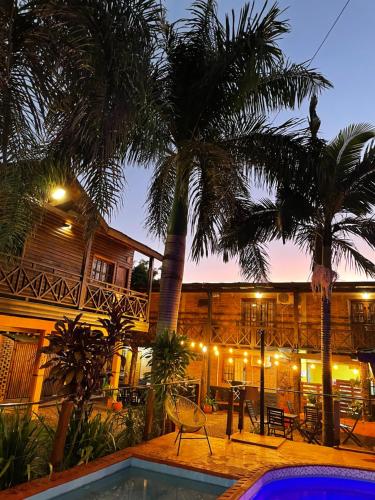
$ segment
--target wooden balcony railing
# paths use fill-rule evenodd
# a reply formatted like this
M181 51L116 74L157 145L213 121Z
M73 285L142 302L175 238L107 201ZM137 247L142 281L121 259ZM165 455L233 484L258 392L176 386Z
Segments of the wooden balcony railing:
M125 306L125 314L131 319L142 321L148 321L148 295L106 283L89 280L85 283L81 275L71 273L61 269L19 258L0 255L0 296L24 299L39 302L44 302L54 305L86 310L93 312L105 314L112 303L116 301Z
M296 329L292 322L275 323L255 326L239 321L213 321L210 335L208 322L200 320L181 320L178 326L179 332L195 340L201 340L208 342L236 347L245 347L256 349L260 347L260 340L259 331L262 327L266 331L265 340L267 348L274 348L306 349L316 351L320 351L320 325L311 323L300 323ZM370 327L356 328L347 323L338 323L332 322L332 346L334 352L350 353L362 348L373 348L375 335L375 324L372 330Z

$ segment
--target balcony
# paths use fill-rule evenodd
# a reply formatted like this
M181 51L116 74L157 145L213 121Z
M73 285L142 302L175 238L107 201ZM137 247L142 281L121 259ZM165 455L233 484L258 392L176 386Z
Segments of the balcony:
M43 303L55 306L101 314L105 314L109 307L114 301L124 305L125 314L129 319L144 323L148 323L148 305L149 299L147 294L137 292L110 284L89 280L85 281L82 276L40 263L14 257L0 256L0 297L22 300L35 303Z
M267 348L305 349L309 351L320 351L320 325L313 323L299 323L297 329L292 322L276 322L266 325L250 325L241 321L226 321L213 321L211 330L210 343L254 349L260 348L260 342L259 329L265 329L265 343ZM338 323L332 322L332 348L335 353L351 353L364 348L374 348L375 325L369 326L363 325L355 327L349 323ZM190 338L197 340L207 339L208 323L203 321L183 319L179 323L179 331Z

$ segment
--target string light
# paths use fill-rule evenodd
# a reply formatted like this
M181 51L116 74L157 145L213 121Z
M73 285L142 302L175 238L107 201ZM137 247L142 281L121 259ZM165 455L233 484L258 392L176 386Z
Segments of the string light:
M194 348L195 346L195 342L191 342L191 347Z
M180 343L181 347L182 346L184 345L184 341L182 340Z
M258 359L257 362L260 366L261 364L261 359Z
M202 349L202 350L205 354L207 351L207 346L203 346Z
M200 349L201 348L203 347L203 343L201 341L199 344Z
M243 361L245 365L248 363L248 359L245 358Z
M311 369L315 369L316 368L315 364L311 364L310 367Z
M274 357L276 360L280 358L280 355L276 353L274 356Z
M278 366L279 365L279 361L276 360L274 363L275 366Z
M233 358L229 358L228 361L230 364L233 364Z
M233 349L231 348L229 348L229 353L233 354L231 353L233 353Z
M245 351L244 354L245 357L249 356L248 355L247 351Z
M295 371L299 370L298 369L298 366L297 365L293 365L292 369Z
M216 350L214 353L216 357L217 356L218 358L219 354L219 351Z

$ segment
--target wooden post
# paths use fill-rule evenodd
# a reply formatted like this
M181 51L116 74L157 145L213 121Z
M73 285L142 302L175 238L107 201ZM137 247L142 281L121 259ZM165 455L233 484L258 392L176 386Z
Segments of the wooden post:
M64 401L62 404L57 427L54 439L53 447L50 459L51 464L55 470L59 468L63 461L65 444L69 425L71 416L73 409L73 402L69 401Z
M44 368L41 368L45 361L45 355L40 352L40 349L48 344L48 341L46 337L46 332L42 332L39 336L37 350L33 368L31 384L30 391L30 402L35 403L40 401L42 391L44 375ZM39 404L34 404L30 406L30 411L32 415L38 412Z
M208 346L207 355L207 383L206 387L207 392L207 396L210 397L210 388L211 366L211 350L210 350L212 330L212 291L210 290L206 293L208 293L208 311L207 334L207 342Z
M89 276L90 272L89 263L90 265L91 248L92 250L93 236L88 241L85 248L82 264L82 278L80 294L79 301L79 309L82 309L86 300L87 288L87 280Z
M240 390L239 407L238 428L241 433L244 427L244 412L245 402L246 388L242 387Z
M155 395L154 390L151 386L150 388L147 397L146 406L145 423L144 432L143 436L144 440L149 440L151 436L153 420L154 407Z
M115 354L112 359L112 373L110 379L110 384L111 388L116 389L118 389L119 385L119 380L121 368L121 362L122 358L119 354ZM117 400L117 391L113 391L112 396L113 400Z
M371 410L370 382L370 375L369 370L368 363L360 362L360 376L361 392L361 396L363 399L363 419L368 421L371 416L372 411Z
M301 392L301 361L299 355L293 355L291 360L292 366L297 366L297 370L292 369L292 375L293 385L292 383L293 391L293 402L295 410L298 414L301 413L301 401L302 397Z
M260 329L260 339L261 357L260 380L260 435L264 435L265 431L265 422L264 424L265 418L264 412L265 394L265 363L265 331Z
M228 437L228 439L230 439L232 434L233 434L233 413L234 393L234 389L230 387L228 401L227 418L226 433Z
M154 258L150 256L149 260L148 277L148 295L147 312L147 316L146 320L149 321L150 312L151 298L152 290L153 278L153 274Z
M334 419L334 445L338 446L339 444L340 446L340 401L335 399L333 403Z

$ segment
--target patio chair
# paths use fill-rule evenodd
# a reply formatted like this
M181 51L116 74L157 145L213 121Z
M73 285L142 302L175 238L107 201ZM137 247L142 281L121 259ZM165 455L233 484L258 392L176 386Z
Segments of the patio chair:
M363 411L359 410L358 411L354 413L354 421L353 425L343 424L345 423L340 423L340 430L342 430L346 435L345 439L343 440L342 444L344 444L350 439L356 443L359 447L362 447L363 445L359 438L354 434L354 431L361 417L362 412Z
M284 416L284 410L282 409L271 407L267 407L268 435L280 436L284 437L288 439L290 435L290 440L293 440L293 426L287 426Z
M209 447L210 453L212 456L212 451L206 428L206 416L199 406L185 397L168 395L165 402L165 410L170 420L175 424L178 429L178 433L175 440L175 444L178 439L178 446L177 455L179 455L180 447L182 439L206 439ZM183 433L195 433L203 428L204 430L205 436L201 437L183 437Z
M259 432L260 423L259 416L256 414L252 401L248 400L245 401L246 405L247 411L248 412L252 428L251 430L257 432ZM267 424L267 418L265 418L265 424Z
M318 407L312 406L304 406L304 420L299 427L299 431L304 438L309 443L321 444L319 441L318 437L321 431L322 426L321 421L321 413Z

